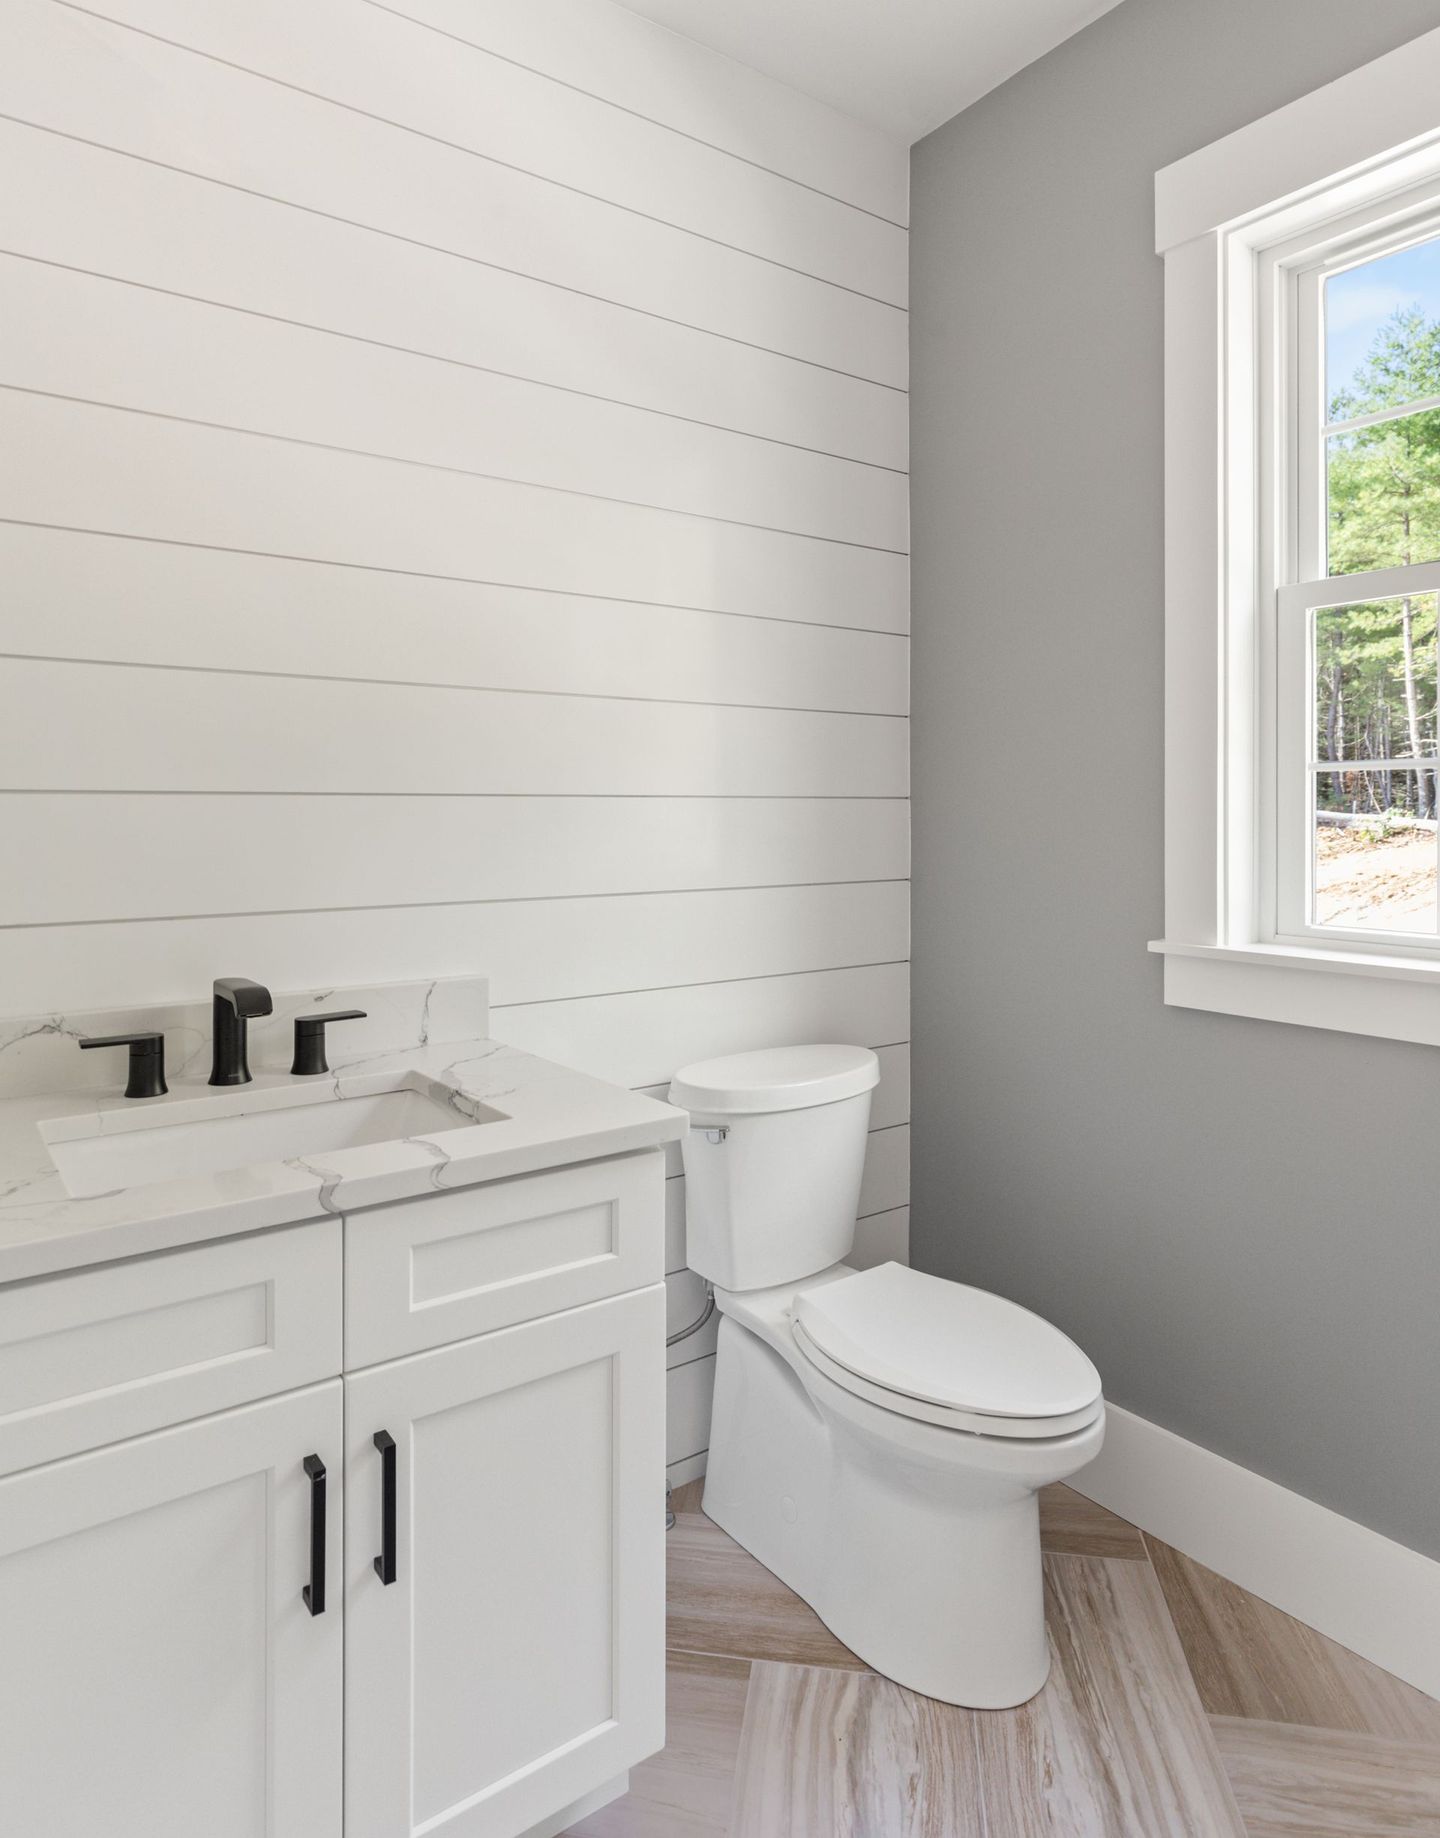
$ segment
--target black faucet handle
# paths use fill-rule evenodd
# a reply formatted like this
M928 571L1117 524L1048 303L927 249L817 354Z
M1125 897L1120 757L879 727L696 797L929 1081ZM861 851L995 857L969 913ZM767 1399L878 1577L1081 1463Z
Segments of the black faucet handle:
M138 1031L134 1033L102 1037L80 1037L79 1044L82 1050L120 1046L128 1046L128 1077L124 1095L131 1099L156 1097L167 1093L168 1087L165 1078L165 1049L163 1033L156 1031Z
M291 1069L292 1075L307 1076L326 1073L329 1069L326 1053L325 1032L327 1023L366 1018L366 1011L349 1010L297 1017L294 1022L294 1050Z

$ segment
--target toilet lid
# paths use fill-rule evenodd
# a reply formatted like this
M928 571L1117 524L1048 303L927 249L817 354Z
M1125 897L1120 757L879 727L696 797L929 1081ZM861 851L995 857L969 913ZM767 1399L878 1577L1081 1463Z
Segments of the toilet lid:
M988 1417L1047 1421L1087 1410L1101 1397L1101 1378L1088 1357L1057 1327L1005 1298L889 1262L798 1294L793 1317L809 1342L842 1367L884 1389L945 1408Z

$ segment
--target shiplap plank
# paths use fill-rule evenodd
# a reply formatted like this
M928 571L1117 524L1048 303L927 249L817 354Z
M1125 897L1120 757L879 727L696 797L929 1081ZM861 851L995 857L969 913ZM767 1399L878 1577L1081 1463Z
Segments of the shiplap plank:
M904 795L908 723L896 718L520 695L511 693L10 659L0 661L0 784L15 789L278 791L317 793L528 793L638 795Z
M340 907L414 906L818 883L902 882L907 870L906 806L899 800L496 797L469 799L356 795L316 803L284 795L0 793L0 828L12 861L46 863L45 874L10 877L0 912L0 925L55 924L240 913L273 914Z
M248 0L244 6L196 5L194 0L90 0L87 10L402 127L687 231L903 307L908 296L905 229L659 125L492 56L468 42L430 32L387 10L343 0Z
M8 385L521 483L897 551L907 546L907 495L904 475L505 376L449 364L21 258L0 255L0 383Z
M494 909L466 906L398 907L305 913L249 914L207 919L180 918L113 924L0 927L0 1014L22 1014L50 1008L81 1008L190 1000L208 987L218 965L243 961L275 988L292 988L494 973L497 989L537 958L520 956L502 965L485 961L487 929L476 917ZM765 1039L764 992L769 983L745 986L745 1009L757 1041ZM568 1044L558 1031L552 1034L553 1056L565 1060ZM677 1044L674 1066L701 1055ZM237 858L237 892L249 866L248 858ZM716 984L713 1004L721 1007L730 984ZM147 863L131 861L128 874L143 877ZM816 952L808 942L802 954L813 963ZM778 1004L788 1011L796 998ZM680 1008L696 1006L688 997Z
M876 1050L880 1065L880 1082L872 1096L870 1124L873 1131L909 1121L911 1104L910 1049L908 1042L878 1046Z
M717 610L890 631L904 631L908 618L905 556L346 453L11 390L0 390L0 501L5 519L269 554L704 610Z
M498 1039L632 1088L664 1082L684 1063L764 1045L789 1045L828 1040L889 1042L908 1031L908 965L895 963L711 985L518 1006L492 1005L492 1027Z
M0 523L0 575L6 584L4 651L23 655L375 680L868 713L905 714L908 704L908 643L903 636L550 593Z
M707 1447L713 1395L715 1360L713 1355L672 1368L668 1376L667 1391L667 1465L701 1452Z
M868 1136L867 1151L858 1210L862 1217L893 1209L909 1202L910 1130L907 1124L872 1130Z
M909 1264L909 1209L907 1205L864 1217L857 1221L855 1243L846 1261L859 1269L867 1269L888 1261Z
M620 7L582 0L382 0L394 10L524 64L748 160L899 223L908 221L908 150L897 139Z
M474 910L474 957L487 966L492 1000L507 1003L551 1000L593 993L723 982L897 961L907 954L908 884L891 882L859 886L747 889L485 905ZM908 1198L908 1129L881 1133L873 1186L880 1206L892 1204L895 1191ZM901 1136L907 1143L893 1146L886 1139Z
M530 1004L611 992L753 978L779 978L797 972L892 961L905 951L908 888L901 882L854 887L780 888L480 904L468 910L468 941L472 964L485 969L494 1002ZM248 922L244 929L247 962L264 951L265 929ZM207 961L218 962L224 954L213 932L238 933L233 921L213 926ZM199 955L194 942L207 928L191 924L184 927L185 953ZM124 971L123 939L118 961L109 959L113 990ZM403 907L390 916L397 931L409 922ZM266 978L278 981L267 964Z
M900 392L496 268L393 238L249 193L0 119L0 249L487 370L902 471L908 466L907 398Z
M8 0L0 45L0 113L401 237L896 387L906 379L907 316L896 307L817 279L395 127L45 0Z
M555 1000L600 991L623 991L762 978L895 961L905 955L908 923L908 886L903 884L746 889L485 905L474 910L474 959L487 967L492 1002L505 1004ZM882 1206L904 1189L908 1171L908 1129L879 1133L874 1189Z

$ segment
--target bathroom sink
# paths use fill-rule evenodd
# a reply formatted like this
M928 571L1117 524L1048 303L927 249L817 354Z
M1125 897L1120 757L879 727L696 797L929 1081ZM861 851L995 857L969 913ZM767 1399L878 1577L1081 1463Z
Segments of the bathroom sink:
M94 1119L58 1119L38 1127L69 1196L76 1198L280 1161L303 1161L348 1149L473 1127L477 1123L503 1120L503 1114L469 1102L473 1115L460 1115L443 1100L409 1084L391 1089L338 1098L332 1089L304 1093L278 1105L273 1090L263 1094L263 1108L245 1091L176 1103L161 1112L105 1113L102 1130L93 1129Z

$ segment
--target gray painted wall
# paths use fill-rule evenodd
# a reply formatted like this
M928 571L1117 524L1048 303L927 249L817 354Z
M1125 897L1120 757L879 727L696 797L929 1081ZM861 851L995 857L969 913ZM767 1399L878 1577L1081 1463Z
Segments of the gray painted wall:
M1164 1007L1160 963L1144 946L1162 931L1162 273L1152 245L1154 170L1440 23L1437 0L1127 0L1114 11L917 145L912 162L915 884L915 1146L912 1254L918 1266L999 1290L1047 1314L1092 1352L1113 1400L1416 1548L1440 1556L1440 1204L1440 1058L1433 1050Z

